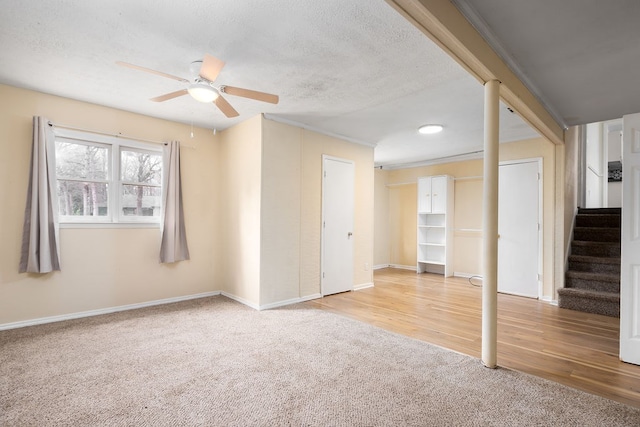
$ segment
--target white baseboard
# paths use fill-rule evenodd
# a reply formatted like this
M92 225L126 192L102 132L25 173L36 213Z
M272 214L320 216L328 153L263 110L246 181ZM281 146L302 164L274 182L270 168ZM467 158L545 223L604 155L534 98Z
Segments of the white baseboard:
M390 264L379 264L381 265L377 265L373 266L373 270L377 270L390 267Z
M260 309L259 305L247 300L243 298L229 293L224 291L223 290L220 294L226 297L256 310L260 310Z
M480 277L481 279L482 275L480 274L475 274L460 272L454 272L453 275L454 277L467 278L476 277Z
M544 296L539 299L539 300L545 302L546 302L552 305L557 306L558 304L557 300L554 300L550 297L544 297Z
M259 308L259 310L266 310L280 307L289 305L303 302L315 299L322 298L321 294L314 294L308 296L296 298L291 299L262 305Z
M271 309L289 305L303 302L319 298L321 298L321 294L314 294L302 297L285 300L267 304L261 305L256 304L245 299L229 293L223 291L220 293L224 296L241 303L249 307L259 311Z
M369 288L374 287L374 283L370 282L371 283L365 283L357 285L354 286L353 291L358 291L360 290Z
M33 319L22 321L0 324L0 330L5 330L50 323L81 318L89 317L142 308L184 301L194 299L220 295L221 291L214 291L203 293L169 298L119 306L60 315Z
M389 267L397 269L401 269L415 271L413 272L417 271L417 267L415 266L409 266L394 264L390 264Z

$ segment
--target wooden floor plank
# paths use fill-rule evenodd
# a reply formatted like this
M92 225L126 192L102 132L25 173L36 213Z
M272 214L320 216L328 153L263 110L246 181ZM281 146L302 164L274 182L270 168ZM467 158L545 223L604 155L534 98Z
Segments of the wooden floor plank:
M619 319L567 310L534 299L498 294L498 364L503 367L514 369L631 405L640 407L640 366L623 363L618 358ZM481 288L470 284L467 279L447 278L433 274L420 274L407 270L385 268L374 273L374 287L330 296L306 302L305 304L372 324L382 328L478 358L481 350Z

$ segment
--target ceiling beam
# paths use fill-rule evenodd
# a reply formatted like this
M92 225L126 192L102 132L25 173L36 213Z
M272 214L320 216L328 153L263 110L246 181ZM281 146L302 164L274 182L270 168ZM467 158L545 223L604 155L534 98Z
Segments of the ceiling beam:
M500 80L500 98L542 135L554 143L559 144L564 143L564 130L541 103L497 54L450 0L385 0L389 4L419 29L483 84L491 80Z

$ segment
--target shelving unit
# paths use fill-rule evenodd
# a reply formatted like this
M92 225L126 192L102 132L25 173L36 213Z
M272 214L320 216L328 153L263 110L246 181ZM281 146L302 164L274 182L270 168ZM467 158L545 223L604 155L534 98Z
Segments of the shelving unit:
M443 175L442 176L422 177L418 179L418 206L417 229L417 273L430 272L451 276L453 272L451 263L452 255L453 178L449 176Z

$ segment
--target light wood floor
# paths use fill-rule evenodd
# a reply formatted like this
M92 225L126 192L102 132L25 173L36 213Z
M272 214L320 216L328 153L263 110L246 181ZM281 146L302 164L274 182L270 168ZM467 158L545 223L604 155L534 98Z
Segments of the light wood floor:
M620 362L618 358L619 319L568 310L532 299L499 294L498 303L498 364L502 367L510 368L548 379L582 390L635 406L640 408L640 366ZM338 294L311 301L304 304L360 320L385 329L479 358L481 351L481 288L470 285L467 279L451 278L396 269L384 269L374 272L375 287L357 291Z

